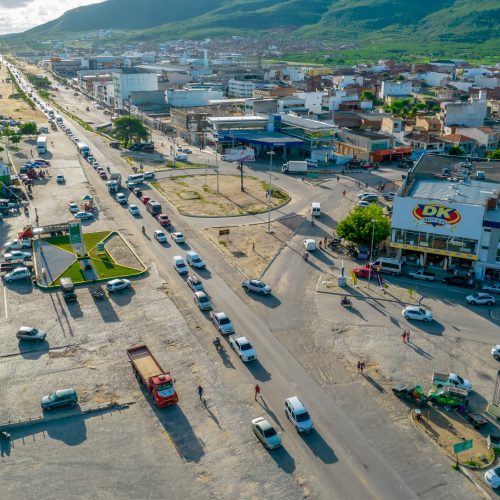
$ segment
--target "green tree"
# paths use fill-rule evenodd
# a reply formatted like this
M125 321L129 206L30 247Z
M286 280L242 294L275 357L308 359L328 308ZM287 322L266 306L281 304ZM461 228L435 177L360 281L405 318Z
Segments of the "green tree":
M369 91L365 90L363 90L361 94L361 100L364 101L374 101L375 99L375 97L373 93Z
M496 149L495 151L488 152L486 155L487 158L490 159L500 159L500 149Z
M19 143L21 138L20 137L19 135L13 135L10 137L10 141L14 144L15 144Z
M130 116L126 116L117 119L114 123L112 134L116 137L124 142L127 147L132 140L146 140L149 136L149 132L140 119Z
M448 152L449 155L458 156L463 156L465 153L465 151L458 146L455 146L455 145L451 147L450 148Z
M19 133L22 135L29 135L27 136L35 135L37 132L37 126L35 122L28 122L21 124L19 127Z
M336 229L337 234L342 238L359 245L370 246L372 239L372 231L373 233L373 241L374 245L378 245L382 241L388 238L390 234L390 223L387 217L383 213L382 208L373 202L369 207L364 208L360 207L355 207L346 218L339 223Z

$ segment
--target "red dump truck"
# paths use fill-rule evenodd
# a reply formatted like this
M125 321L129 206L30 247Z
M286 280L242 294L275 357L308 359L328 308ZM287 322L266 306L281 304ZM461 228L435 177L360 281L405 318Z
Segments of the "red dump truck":
M174 382L169 373L164 371L156 359L146 345L140 345L127 350L127 354L131 362L135 374L138 380L144 384L153 397L156 405L161 408L178 403L178 396L174 387Z

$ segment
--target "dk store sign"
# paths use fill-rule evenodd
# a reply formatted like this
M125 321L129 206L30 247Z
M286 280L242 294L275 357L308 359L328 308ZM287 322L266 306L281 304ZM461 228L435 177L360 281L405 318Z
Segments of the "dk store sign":
M438 204L417 204L412 213L415 218L423 223L434 227L439 226L455 226L462 218L460 213L457 209Z

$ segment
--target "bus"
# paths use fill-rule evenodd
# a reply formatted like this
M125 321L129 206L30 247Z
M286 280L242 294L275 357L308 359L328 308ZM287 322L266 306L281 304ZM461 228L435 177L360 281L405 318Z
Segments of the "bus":
M38 154L43 154L47 152L47 137L45 136L39 136L36 143Z

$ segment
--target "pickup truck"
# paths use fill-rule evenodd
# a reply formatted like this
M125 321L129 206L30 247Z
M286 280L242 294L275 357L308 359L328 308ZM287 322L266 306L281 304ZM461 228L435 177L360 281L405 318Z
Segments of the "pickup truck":
M156 405L161 408L178 403L178 396L174 387L174 382L169 372L165 372L146 345L140 345L126 350L131 363L136 377L147 389L152 396Z
M417 279L429 281L433 281L435 278L435 273L430 272L423 270L419 270L408 274L410 275L409 276L415 279Z
M468 391L472 390L472 385L470 381L459 376L459 375L452 373L445 374L445 373L434 372L432 378L432 384L439 388L447 386L455 387L460 389L464 389Z

